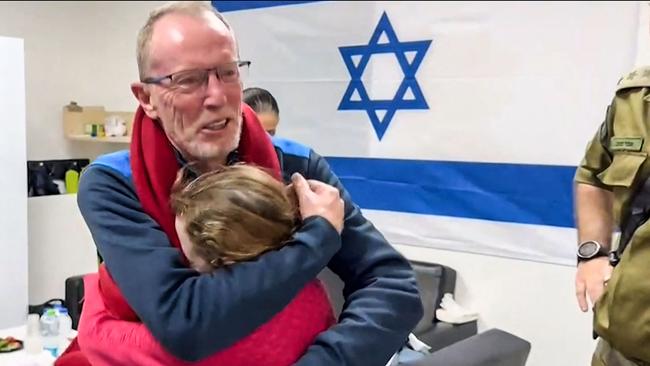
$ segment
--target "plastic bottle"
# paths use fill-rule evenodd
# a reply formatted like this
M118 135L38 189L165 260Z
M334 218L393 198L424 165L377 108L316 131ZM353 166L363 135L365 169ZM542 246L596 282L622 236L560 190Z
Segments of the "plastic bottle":
M49 308L44 311L40 319L40 330L42 339L43 347L45 350L50 352L54 357L58 356L59 343L60 339L59 334L59 321L56 310L52 308Z
M24 343L24 348L27 353L33 355L42 353L43 347L40 331L40 318L38 314L29 314L27 321L27 332L26 337Z
M58 313L59 327L59 352L61 352L69 347L70 341L70 337L72 329L72 320L68 313L68 309L61 305L57 305L56 309Z
M75 170L71 168L65 172L65 187L66 193L77 193L78 189L79 179L79 173Z
M59 333L64 340L68 340L70 337L70 333L72 330L72 319L68 313L68 308L67 310L64 306L60 306L57 310L59 311Z
M58 313L59 325L59 334L63 340L68 340L72 329L72 320L68 312L67 308L61 305L56 305L55 307Z

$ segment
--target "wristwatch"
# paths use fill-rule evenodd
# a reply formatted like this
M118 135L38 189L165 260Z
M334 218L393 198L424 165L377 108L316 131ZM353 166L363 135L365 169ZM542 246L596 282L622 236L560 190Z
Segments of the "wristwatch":
M593 240L589 240L581 243L578 247L577 252L578 262L585 261L598 257L603 257L603 256L607 257L609 254L605 251L603 251L602 245L598 242Z

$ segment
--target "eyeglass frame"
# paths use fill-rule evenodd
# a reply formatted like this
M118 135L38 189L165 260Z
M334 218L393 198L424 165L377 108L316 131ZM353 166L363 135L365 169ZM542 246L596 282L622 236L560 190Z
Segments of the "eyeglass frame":
M171 78L175 75L192 71L206 71L208 75L208 80L210 74L216 71L216 75L219 80L223 82L222 78L219 74L219 69L225 65L236 64L238 69L238 73L240 74L239 69L244 66L250 67L252 61L242 60L238 60L226 63L213 68L203 69L195 69L183 70L172 73L164 76L156 77L149 77L141 80L142 83L147 84L166 86L161 83L164 80L169 79L170 83L174 80ZM233 82L231 82L225 82L229 84ZM240 78L238 74L238 81Z

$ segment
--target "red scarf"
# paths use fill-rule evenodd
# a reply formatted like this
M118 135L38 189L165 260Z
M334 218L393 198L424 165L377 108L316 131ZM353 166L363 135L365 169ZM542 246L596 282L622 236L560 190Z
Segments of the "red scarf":
M131 146L131 164L136 191L144 211L154 219L161 226L174 246L180 249L178 237L175 230L174 217L169 204L169 199L173 183L180 167L172 146L160 125L146 116L140 107L136 113ZM269 169L277 179L281 179L280 166L274 148L268 135L263 129L254 111L247 104L242 104L242 127L241 138L238 150L242 161Z

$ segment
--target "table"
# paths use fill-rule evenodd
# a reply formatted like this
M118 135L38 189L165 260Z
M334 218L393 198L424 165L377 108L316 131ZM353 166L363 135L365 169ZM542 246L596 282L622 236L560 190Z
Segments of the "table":
M7 353L0 353L0 366L52 366L55 360L49 351L43 351L39 354L34 355L28 354L23 348L23 350ZM0 329L0 337L5 337L10 336L24 341L26 334L26 325L4 329ZM70 337L76 336L76 331L72 330ZM69 344L69 340L63 344L65 345Z

